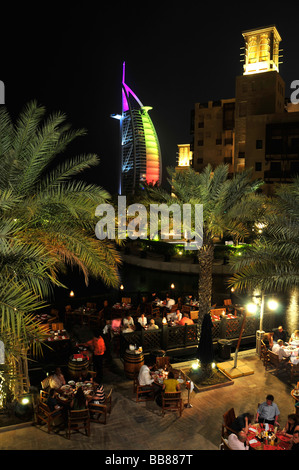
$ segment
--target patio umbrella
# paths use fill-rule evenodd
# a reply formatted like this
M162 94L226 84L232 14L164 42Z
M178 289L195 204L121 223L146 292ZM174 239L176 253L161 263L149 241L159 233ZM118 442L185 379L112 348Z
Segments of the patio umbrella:
M202 364L212 364L214 356L213 347L212 332L212 328L213 324L209 313L204 315L202 323L201 330L200 338L197 351L197 356Z

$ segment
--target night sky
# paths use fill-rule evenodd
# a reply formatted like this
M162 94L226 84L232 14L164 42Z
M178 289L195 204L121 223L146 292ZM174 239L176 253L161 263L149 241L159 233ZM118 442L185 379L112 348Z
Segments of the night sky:
M283 62L280 66L280 72L286 84L286 96L291 94L290 86L292 81L299 79L299 30L298 5L296 1L273 2L211 2L187 1L178 3L160 0L160 2L106 2L101 2L99 7L95 2L69 3L33 3L33 5L6 7L1 19L1 66L0 79L5 83L6 106L14 118L28 101L35 99L50 111L63 111L74 128L87 128L88 136L76 141L69 150L72 155L89 152L98 154L101 160L99 167L87 173L88 179L103 186L112 193L117 191L117 167L119 155L119 131L118 122L110 118L110 113L121 113L121 90L122 62L126 61L126 82L132 88L144 105L152 106L151 116L159 137L162 153L164 177L166 166L175 166L177 144L190 142L190 113L195 103L235 97L235 77L242 74L242 65L240 61L240 47L244 45L241 32L248 29L275 24L282 38Z

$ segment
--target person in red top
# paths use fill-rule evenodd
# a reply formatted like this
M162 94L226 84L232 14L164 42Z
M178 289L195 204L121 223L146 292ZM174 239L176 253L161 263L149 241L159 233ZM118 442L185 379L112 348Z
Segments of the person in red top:
M88 341L88 344L93 352L93 362L96 373L95 382L100 384L102 382L103 374L103 357L106 350L106 348L104 340L101 335L97 335L99 336L95 336L92 340Z
M188 317L186 313L184 313L184 316L182 318L177 324L183 326L186 324L190 325L195 323L193 321L193 320Z

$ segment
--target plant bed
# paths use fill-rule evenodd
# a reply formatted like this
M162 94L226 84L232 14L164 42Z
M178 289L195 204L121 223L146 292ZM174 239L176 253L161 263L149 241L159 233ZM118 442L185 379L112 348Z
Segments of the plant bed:
M194 371L193 369L183 370L184 374L194 383L194 389L199 392L210 390L227 386L231 385L235 382L231 378L226 375L220 370L216 368L211 370L211 374L207 376L207 374L200 368Z

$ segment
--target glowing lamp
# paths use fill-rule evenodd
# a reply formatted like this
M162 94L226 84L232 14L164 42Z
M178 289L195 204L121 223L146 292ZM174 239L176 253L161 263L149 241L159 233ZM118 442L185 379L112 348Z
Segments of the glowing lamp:
M247 311L250 313L256 313L257 309L257 305L253 303L249 304L247 306Z
M69 296L72 297L74 297L75 293L74 295L74 291L70 291L70 292Z
M272 299L273 300L269 300L267 304L269 309L272 310L276 310L278 307L278 303L277 301Z

